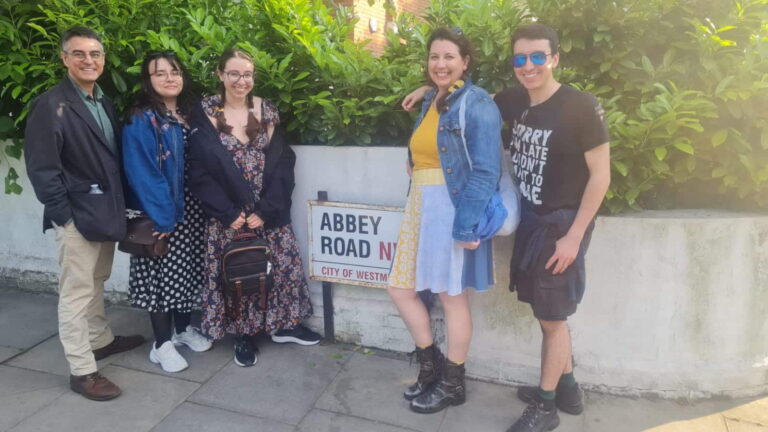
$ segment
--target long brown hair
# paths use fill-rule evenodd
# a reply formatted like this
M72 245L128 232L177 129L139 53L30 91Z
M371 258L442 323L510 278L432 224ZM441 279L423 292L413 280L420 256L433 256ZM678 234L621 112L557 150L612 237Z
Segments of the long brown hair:
M246 98L248 111L247 122L245 131L249 141L255 139L262 130L263 126L261 122L255 117L253 101L253 95L249 94ZM216 126L220 133L232 134L232 126L227 124L224 112L224 108L226 100L226 90L223 80L219 85L220 101L219 108L216 115ZM224 74L224 70L228 61L233 58L239 58L248 61L253 65L254 61L252 56L243 50L232 48L223 52L219 60L217 69L219 73Z

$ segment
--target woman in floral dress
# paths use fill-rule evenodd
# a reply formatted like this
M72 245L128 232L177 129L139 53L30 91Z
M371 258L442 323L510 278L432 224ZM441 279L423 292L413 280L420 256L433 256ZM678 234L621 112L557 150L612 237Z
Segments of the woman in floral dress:
M250 55L240 50L228 50L222 55L218 67L218 75L221 82L219 94L204 98L201 107L190 118L191 128L198 128L192 135L191 162L194 170L190 185L210 217L206 229L205 282L202 295L203 313L201 328L204 334L213 339L220 339L227 333L235 333L235 362L240 366L250 366L256 363L255 335L263 331L271 335L273 341L314 345L321 337L300 323L313 313L296 238L289 223L295 154L285 142L279 124L279 114L271 101L251 95L254 84L254 64ZM223 251L235 236L247 229L266 238L272 251L272 284L265 311L260 310L255 296L243 296L237 306L223 291L221 273Z

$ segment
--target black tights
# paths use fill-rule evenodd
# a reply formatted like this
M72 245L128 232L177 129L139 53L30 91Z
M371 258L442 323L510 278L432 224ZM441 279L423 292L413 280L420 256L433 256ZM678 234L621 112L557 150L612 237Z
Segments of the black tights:
M172 332L172 322L174 325L177 333L181 333L185 331L191 320L191 313L189 312L184 313L173 310L174 311L160 312L150 312L149 314L156 342L156 347L158 348L167 341L171 340Z

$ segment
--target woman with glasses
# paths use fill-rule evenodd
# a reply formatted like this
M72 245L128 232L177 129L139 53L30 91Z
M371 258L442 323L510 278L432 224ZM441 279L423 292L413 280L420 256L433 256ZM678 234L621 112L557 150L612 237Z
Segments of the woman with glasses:
M312 345L319 342L320 336L300 324L313 313L297 244L290 222L291 195L293 190L295 154L287 144L281 130L278 111L272 102L252 95L254 84L254 61L246 51L231 49L222 54L216 71L220 82L219 93L203 99L201 108L194 111L191 122L196 131L192 138L194 179L192 186L209 217L206 233L206 281L203 293L203 309L202 332L214 339L220 339L228 333L235 334L234 362L240 366L251 366L257 362L256 336L260 333L271 334L273 341ZM247 230L253 230L268 241L272 254L272 286L266 302L266 310L260 310L256 295L242 296L238 304L223 291L221 270L223 251L236 235Z
M131 256L130 263L129 292L133 305L149 311L155 340L149 355L150 361L157 363L167 372L178 372L188 367L188 363L177 350L175 346L186 345L194 351L201 352L211 348L211 343L190 325L191 310L198 304L199 290L203 283L203 241L204 217L199 203L190 193L186 185L187 173L186 157L189 131L187 119L196 101L183 65L173 52L159 52L146 55L141 67L141 85L122 135L123 162L129 186L126 192L127 208L145 213L154 223L156 236L160 238L168 237L170 252L159 258Z
M465 402L464 367L472 335L472 322L467 288L471 287L478 291L484 291L494 283L492 243L481 235L478 228L497 186L500 174L500 115L490 96L470 81L469 74L473 61L472 46L459 29L437 29L432 34L427 45L427 75L430 85L409 144L408 172L411 176L411 187L399 236L397 251L389 277L388 291L414 340L420 367L417 381L404 392L412 410L421 413L431 413ZM420 291L438 294L445 313L447 340L447 359L434 343L428 310L419 295Z

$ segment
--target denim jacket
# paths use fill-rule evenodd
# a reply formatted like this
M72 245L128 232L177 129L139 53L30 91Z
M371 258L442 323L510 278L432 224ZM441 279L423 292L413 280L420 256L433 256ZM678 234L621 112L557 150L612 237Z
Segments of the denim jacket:
M449 195L456 210L454 217L452 235L456 241L473 241L477 239L475 229L484 213L487 204L497 187L501 172L501 116L495 103L486 91L472 84L467 78L464 85L446 98L447 109L440 114L437 139L438 151ZM420 114L414 126L414 131L420 124L437 93L436 88L426 93ZM465 126L466 152L462 141L459 117L459 100L466 93ZM409 159L412 165L411 155L409 150ZM471 170L468 156L472 162Z
M122 133L123 164L129 187L126 193L126 204L128 208L144 211L155 223L157 232L172 232L176 223L184 220L184 163L185 159L182 127L175 119L158 116L153 110L146 110L132 116L130 122L124 126ZM158 135L161 141L160 150L161 154L158 159Z

